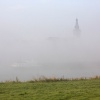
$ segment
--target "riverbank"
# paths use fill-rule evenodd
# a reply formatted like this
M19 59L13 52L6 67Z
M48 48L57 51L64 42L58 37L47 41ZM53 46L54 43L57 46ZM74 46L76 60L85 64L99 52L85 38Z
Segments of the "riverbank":
M26 82L20 82L17 78L16 81L2 82L0 84L0 100L100 100L100 77L93 77L95 78L85 79L86 78L75 79L67 80L69 79L64 80L66 79L59 80L54 78L50 79L45 79L45 77L43 81L43 79L37 80L33 80Z

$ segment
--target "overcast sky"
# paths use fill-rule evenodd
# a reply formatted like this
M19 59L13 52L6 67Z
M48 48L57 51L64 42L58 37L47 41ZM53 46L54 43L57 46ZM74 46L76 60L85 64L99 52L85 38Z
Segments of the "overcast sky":
M84 33L84 31L92 31L92 35L93 31L96 32L100 31L100 27L99 29L100 23L100 5L99 7L100 1L98 0L57 0L0 0L0 34L4 34L9 37L8 33L9 34L11 34L10 36L10 38L12 34L12 38L13 36L14 38L15 34L19 36L20 35L24 35L28 34L28 37L33 35L41 37L42 36L46 36L50 35L57 36L65 36L71 32L72 32L73 29L75 24L75 19L78 18L80 27Z

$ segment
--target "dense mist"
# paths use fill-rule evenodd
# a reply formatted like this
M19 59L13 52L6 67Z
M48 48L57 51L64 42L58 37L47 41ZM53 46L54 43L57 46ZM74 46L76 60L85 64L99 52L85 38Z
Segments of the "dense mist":
M77 77L89 77L97 75L100 75L100 27L99 29L100 23L100 9L99 5L100 1L98 0L97 1L93 0L83 0L79 1L75 0L65 0L61 1L57 0L36 0L38 1L30 0L24 0L26 1L21 0L17 0L16 2L12 0L5 0L5 3L4 1L0 1L0 14L1 12L0 19L0 81L5 80L14 79L17 77L22 80L26 80L41 76L51 77L55 76L56 77L61 77L63 76L68 78ZM81 31L78 35L74 34L75 27L76 21L76 17L78 20L79 28Z

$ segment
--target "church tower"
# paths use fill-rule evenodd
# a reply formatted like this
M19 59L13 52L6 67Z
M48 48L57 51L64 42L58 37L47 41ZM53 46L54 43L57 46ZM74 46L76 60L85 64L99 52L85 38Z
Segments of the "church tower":
M75 35L79 36L81 32L79 28L78 19L76 18L75 28L74 29L74 33Z

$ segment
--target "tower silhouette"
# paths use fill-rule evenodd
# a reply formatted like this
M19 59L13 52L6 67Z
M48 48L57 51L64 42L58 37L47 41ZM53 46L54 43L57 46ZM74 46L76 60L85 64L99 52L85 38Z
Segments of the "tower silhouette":
M75 35L79 36L81 32L79 28L78 19L76 17L76 20L74 32Z

